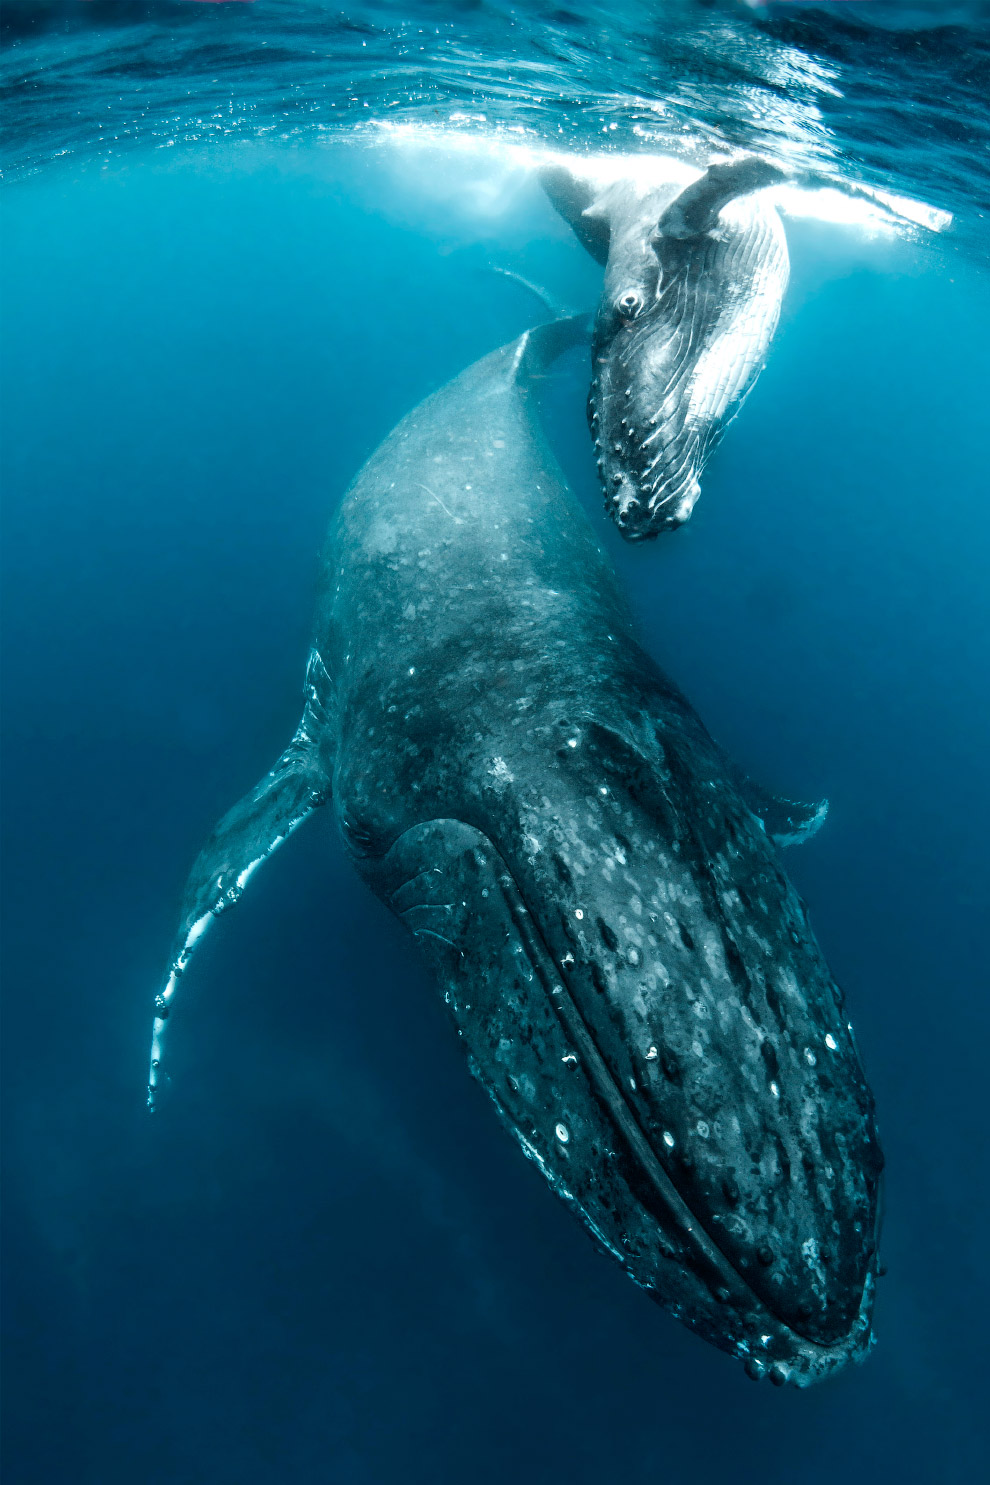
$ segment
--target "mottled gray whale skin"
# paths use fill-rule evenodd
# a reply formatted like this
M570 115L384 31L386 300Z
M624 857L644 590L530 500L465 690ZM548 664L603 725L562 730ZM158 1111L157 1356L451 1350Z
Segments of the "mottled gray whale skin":
M593 371L588 410L607 510L628 540L644 540L681 525L690 515L700 492L700 477L706 461L757 379L777 324L790 269L784 235L777 212L749 194L785 178L782 171L762 160L751 158L714 166L688 186L666 179L658 161L659 180L639 172L598 186L559 165L541 172L545 190L586 248L605 266L604 286L595 321L592 351Z
M638 644L615 576L544 438L530 384L580 327L567 321L533 331L475 364L409 414L375 451L345 495L326 544L302 722L276 767L218 825L189 876L179 933L156 1009L150 1098L160 1082L163 1035L178 979L209 922L237 899L255 868L313 810L331 798L343 838L360 874L408 927L433 968L471 1066L515 1138L593 1235L639 1285L711 1343L743 1359L750 1374L806 1385L866 1353L874 1286L880 1162L870 1096L839 993L771 839L807 832L823 813L762 794L728 761L681 694Z

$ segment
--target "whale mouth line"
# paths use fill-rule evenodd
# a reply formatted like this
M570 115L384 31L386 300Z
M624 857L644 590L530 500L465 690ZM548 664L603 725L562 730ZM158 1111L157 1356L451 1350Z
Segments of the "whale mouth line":
M497 891L538 986L566 1034L568 1044L577 1054L593 1093L618 1140L652 1194L644 1206L660 1229L681 1250L677 1261L710 1292L712 1304L735 1316L741 1330L731 1326L732 1343L723 1347L756 1368L750 1375L760 1376L769 1368L779 1382L790 1380L801 1386L863 1355L870 1343L869 1312L875 1274L866 1275L855 1313L839 1335L818 1339L778 1312L771 1299L760 1294L682 1194L641 1126L639 1116L611 1071L579 1003L564 977L566 970L550 948L537 913L532 911L512 865L480 822L451 814L420 821L397 833L391 848L426 826L455 825L469 832L486 861L485 880ZM389 901L410 928L416 930L410 916L419 908L451 908L453 903L433 901L429 891L403 895L416 883L444 870L432 852L427 864L389 883ZM465 957L443 922L433 921L429 938L440 940Z
M555 966L555 962L512 871L498 852L506 868L506 877L513 890L504 889L506 902L531 964L574 1043L580 1051L593 1084L631 1152L648 1178L677 1234L689 1244L702 1263L701 1270L714 1293L717 1288L744 1291L746 1304L759 1306L777 1326L820 1356L845 1355L857 1329L855 1321L845 1335L832 1342L818 1341L781 1316L751 1286L682 1195L653 1150L623 1092L607 1066L581 1010Z

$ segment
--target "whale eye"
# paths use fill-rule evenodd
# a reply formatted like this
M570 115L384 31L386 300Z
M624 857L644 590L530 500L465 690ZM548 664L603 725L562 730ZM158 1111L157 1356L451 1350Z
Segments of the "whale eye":
M619 296L616 302L616 310L620 317L628 321L634 320L640 313L643 303L641 296L634 289L628 289Z
M373 832L344 811L338 817L342 834L346 843L354 853L360 856L366 856L378 854L375 849L375 838Z

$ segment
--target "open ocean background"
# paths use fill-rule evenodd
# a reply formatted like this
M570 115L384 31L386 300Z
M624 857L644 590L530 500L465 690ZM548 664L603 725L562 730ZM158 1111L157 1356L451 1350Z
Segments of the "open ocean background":
M921 1485L978 1480L986 1470L987 1172L990 673L988 6L976 4L769 4L381 5L42 3L7 3L2 73L8 88L3 259L5 1478L12 1485L448 1485L609 1485L651 1479L670 1485ZM171 1025L168 1098L153 1119L143 1105L151 1012L186 871L212 821L270 766L297 723L318 551L331 510L363 460L410 406L540 316L524 289L489 270L511 267L579 306L595 300L601 275L544 199L525 162L545 147L703 155L720 146L764 149L826 184L876 189L953 215L948 230L787 217L793 276L767 369L709 468L692 522L674 537L631 549L604 522L584 416L586 356L561 361L545 395L556 450L622 570L649 645L739 763L772 788L832 803L821 835L785 859L846 995L876 1097L888 1166L877 1350L865 1365L806 1393L752 1386L739 1366L688 1334L601 1256L499 1127L403 931L349 870L330 820L317 817L270 864L200 951Z

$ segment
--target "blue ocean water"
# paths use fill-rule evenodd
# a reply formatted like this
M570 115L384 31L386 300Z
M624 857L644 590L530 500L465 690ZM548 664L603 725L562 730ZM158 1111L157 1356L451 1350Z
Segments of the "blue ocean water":
M931 135L927 194L910 161L877 183L967 219L943 236L789 217L792 279L767 369L713 461L690 525L659 544L631 549L604 525L584 416L587 360L576 352L547 385L546 415L557 450L622 571L648 644L739 763L775 789L832 801L826 828L787 860L851 1009L874 1090L889 1170L876 1348L866 1365L804 1394L752 1386L737 1365L688 1334L602 1257L497 1125L401 928L355 879L329 820L316 819L279 853L203 947L173 1022L170 1098L153 1119L143 1106L149 1019L187 867L212 821L272 763L297 721L319 545L332 508L362 461L404 412L475 358L533 322L532 298L489 268L512 267L578 305L595 299L600 275L518 162L485 150L486 126L421 137L415 99L384 139L351 127L272 136L252 120L217 139L146 136L95 146L85 128L57 155L58 113L26 130L6 200L3 250L4 588L5 1471L11 1482L179 1482L615 1482L629 1478L795 1485L970 1481L985 1470L986 1184L988 615L985 427L990 311L978 210L984 184L960 150ZM112 32L106 9L84 28L65 5L19 37L87 73L66 107L122 92L91 63ZM707 7L697 24L755 28L844 26L782 5L753 18ZM135 47L223 24L217 16L146 20L132 8ZM862 181L864 165L832 139L836 174ZM695 104L710 131L726 123L717 93ZM967 53L966 31L937 43Z

